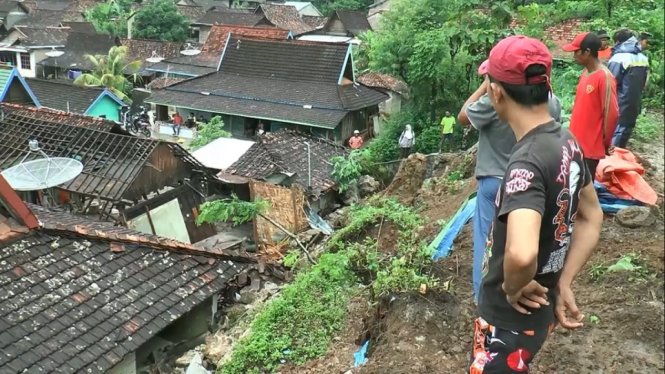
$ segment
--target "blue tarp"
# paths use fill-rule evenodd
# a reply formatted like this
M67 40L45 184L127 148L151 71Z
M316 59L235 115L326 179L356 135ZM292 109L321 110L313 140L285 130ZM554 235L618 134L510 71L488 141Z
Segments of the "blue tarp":
M447 256L453 247L453 242L462 229L472 218L475 212L476 206L475 192L460 208L452 218L446 225L431 245L436 248L432 256L433 260L435 260Z
M623 199L619 198L607 190L605 186L599 183L594 181L594 187L597 193L601 207L604 213L611 214L615 214L620 210L626 207L633 206L642 206L643 204L637 200L627 199Z
M364 365L367 361L368 360L366 356L369 343L368 339L361 347L358 351L354 353L354 367L358 367Z

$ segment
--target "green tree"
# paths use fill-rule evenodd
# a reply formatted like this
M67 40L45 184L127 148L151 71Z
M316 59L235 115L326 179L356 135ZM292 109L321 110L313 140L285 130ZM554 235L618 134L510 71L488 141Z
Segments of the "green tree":
M220 116L212 117L209 123L198 123L198 129L196 137L192 141L190 145L191 150L195 150L200 148L206 145L219 138L225 137L227 138L231 137L231 133L224 130L224 124Z
M136 38L140 38L167 41L178 41L183 42L187 39L189 22L185 16L178 12L175 2L168 0L157 0L150 3L139 11L136 15L134 33Z
M85 11L85 16L88 21L92 22L96 30L101 33L106 33L122 37L127 37L127 21L130 10L132 4L132 0L107 0L106 2L100 3Z
M358 10L363 11L367 9L375 0L319 0L313 2L316 8L324 15L329 16L336 10Z
M127 47L123 46L114 46L109 51L107 55L86 55L86 58L93 64L93 68L91 72L82 74L74 82L75 85L82 86L103 87L108 89L125 102L130 104L131 100L128 95L133 87L133 83L141 82L141 77L137 74L132 72L138 71L141 65L141 61L126 62L127 51ZM129 80L125 74L129 72L131 73Z

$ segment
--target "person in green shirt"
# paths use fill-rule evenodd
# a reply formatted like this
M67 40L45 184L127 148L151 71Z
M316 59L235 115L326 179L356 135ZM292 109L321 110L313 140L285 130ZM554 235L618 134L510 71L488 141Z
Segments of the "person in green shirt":
M442 119L440 124L441 126L441 137L439 147L439 153L441 153L444 143L449 143L452 141L454 130L454 128L456 121L449 111L445 111L445 115Z

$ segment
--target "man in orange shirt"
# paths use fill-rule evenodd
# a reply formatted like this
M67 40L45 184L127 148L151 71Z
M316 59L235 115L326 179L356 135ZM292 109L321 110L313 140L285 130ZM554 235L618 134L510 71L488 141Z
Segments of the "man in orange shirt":
M610 60L612 53L612 49L609 44L610 37L605 30L601 30L596 33L601 42L601 47L598 53L598 58L601 60Z
M354 134L349 140L349 146L353 149L359 149L363 144L363 140L358 130L354 130Z
M574 52L574 58L577 63L585 67L577 87L574 105L572 110L569 129L577 139L584 154L584 160L593 176L599 162L608 152L619 116L616 82L611 72L598 60L598 53L602 44L598 36L592 33L583 33L576 36L574 40L563 47L564 52Z

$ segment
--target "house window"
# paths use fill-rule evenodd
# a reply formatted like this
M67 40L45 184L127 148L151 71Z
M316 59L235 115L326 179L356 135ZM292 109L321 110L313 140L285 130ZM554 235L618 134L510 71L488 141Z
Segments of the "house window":
M0 52L0 63L7 65L16 66L16 53L14 52Z
M20 68L23 69L30 70L31 68L31 61L30 54L26 53L21 53L20 56L20 61L21 65Z
M190 28L190 33L189 38L192 40L196 40L198 43L200 33L200 29L198 28Z

